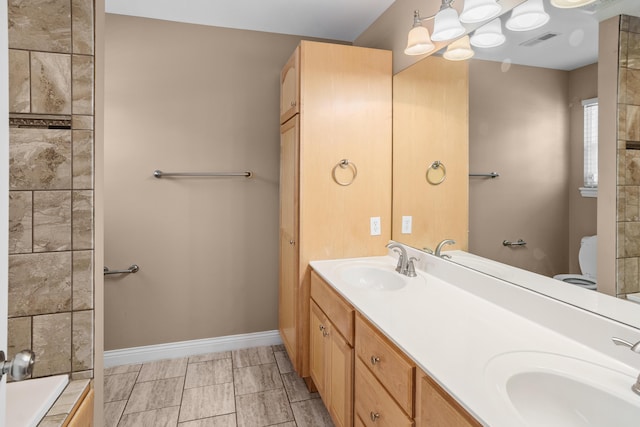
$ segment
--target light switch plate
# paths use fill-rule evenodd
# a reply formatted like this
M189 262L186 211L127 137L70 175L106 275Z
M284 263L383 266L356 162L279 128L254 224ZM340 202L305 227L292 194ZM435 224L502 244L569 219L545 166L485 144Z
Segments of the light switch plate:
M401 233L404 234L411 234L412 230L412 216L402 216L402 228Z
M381 235L381 221L380 217L371 217L370 220L370 233L372 236Z

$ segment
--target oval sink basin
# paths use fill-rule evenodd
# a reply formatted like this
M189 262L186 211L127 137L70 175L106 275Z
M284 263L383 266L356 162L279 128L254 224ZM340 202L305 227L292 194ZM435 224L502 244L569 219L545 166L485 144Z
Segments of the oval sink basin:
M340 268L340 278L350 285L361 289L381 291L391 291L403 288L406 284L404 277L392 269L385 269L381 267L365 265L349 265Z
M491 360L487 365L485 373L489 386L498 392L493 394L502 404L506 404L522 421L524 425L539 426L614 426L618 427L639 425L640 415L640 397L631 391L631 387L636 377L579 359L550 353L517 352L501 355Z

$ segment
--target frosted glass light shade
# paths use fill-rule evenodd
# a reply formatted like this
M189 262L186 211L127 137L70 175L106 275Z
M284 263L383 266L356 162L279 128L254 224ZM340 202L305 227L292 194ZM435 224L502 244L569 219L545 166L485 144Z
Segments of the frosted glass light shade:
M559 8L575 8L584 6L592 3L597 0L551 0L550 2L552 6Z
M406 49L404 51L405 54L410 55L420 55L428 53L434 50L435 47L430 38L428 29L420 25L413 27L410 31L408 35L408 40Z
M446 52L442 55L445 59L453 61L459 61L468 59L474 56L474 51L471 49L469 36L465 36L453 42L448 46Z
M450 7L446 8L441 10L436 14L434 24L434 30L431 39L435 41L441 41L450 40L465 34L465 28L460 23L457 11Z
M496 17L502 9L501 5L497 3L497 0L466 0L464 4L463 10L460 16L460 22L467 23L473 23L482 22Z
M477 29L470 39L470 43L475 47L484 48L490 48L500 46L505 42L506 38L502 32L501 19L497 18Z
M540 27L546 24L550 19L549 15L545 12L542 0L528 0L528 1L514 8L510 18L505 24L507 29L514 31L529 31Z

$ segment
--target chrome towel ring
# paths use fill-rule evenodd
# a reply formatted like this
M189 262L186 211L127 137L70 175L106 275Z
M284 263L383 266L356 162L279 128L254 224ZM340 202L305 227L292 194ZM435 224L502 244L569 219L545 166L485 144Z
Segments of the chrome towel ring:
M358 172L356 165L352 162L347 159L342 159L333 167L332 172L332 176L334 180L338 185L345 186L351 185L357 176ZM342 169L351 168L353 174L352 178L348 181L340 181L336 175L336 171L339 166Z
M436 160L427 168L426 175L426 179L430 184L434 185L438 185L442 183L446 178L446 168L444 164L440 161ZM438 181L430 176L430 173L438 169L442 169L442 176Z

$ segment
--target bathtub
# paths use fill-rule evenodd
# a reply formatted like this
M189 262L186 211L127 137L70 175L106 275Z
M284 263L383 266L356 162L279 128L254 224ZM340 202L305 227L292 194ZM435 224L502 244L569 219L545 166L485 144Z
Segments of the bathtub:
M6 427L36 427L41 420L47 413L58 397L62 393L69 381L68 375L56 375L58 376L47 377L14 382L7 384L7 401L6 405L7 409Z

